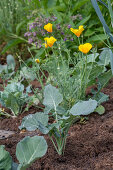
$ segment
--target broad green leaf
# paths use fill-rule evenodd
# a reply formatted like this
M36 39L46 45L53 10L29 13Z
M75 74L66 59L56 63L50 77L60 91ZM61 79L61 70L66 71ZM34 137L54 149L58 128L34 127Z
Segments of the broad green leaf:
M61 115L65 115L67 111L62 107L60 106L58 106L56 110L57 110L57 113Z
M0 73L5 72L6 74L7 70L7 65L1 65L0 63Z
M93 42L100 41L108 39L107 38L105 34L97 34L99 35L95 35L88 39L87 42Z
M25 66L23 67L22 68L20 72L20 75L23 77L27 78L25 79L34 80L36 78L36 74L33 72L32 68L29 68L29 69Z
M95 62L96 59L99 55L99 53L94 53L96 54L89 54L87 57L87 63L94 62Z
M108 82L113 76L111 70L108 71L102 74L98 77L98 83L101 88L102 89Z
M110 49L108 48L104 48L102 52L100 54L99 59L100 59L98 63L100 65L102 65L107 66L110 62Z
M87 29L84 35L85 36L91 36L96 33L94 32L96 31L89 29Z
M19 165L18 170L26 170L31 164L32 163L37 159L38 159L45 155L45 154L47 150L47 144L44 138L45 137L40 136L28 137L30 136L26 137L17 144L16 151L16 156L20 164Z
M49 84L50 85L45 86L44 93L44 99L43 104L48 107L52 109L55 109L56 111L57 106L62 102L63 98L62 94L60 93L58 89Z
M28 105L31 98L28 95L28 94L27 90L25 94L24 91L24 85L18 82L19 83L13 82L10 84L9 84L5 87L3 92L0 92L0 103L11 110L13 114L14 115L18 115L20 111L21 112L22 110L22 106L23 108L24 104L28 102Z
M7 65L8 69L14 70L15 68L16 63L15 62L14 57L12 55L8 55L7 58Z
M22 106L25 102L26 97L24 93L23 95L24 87L21 83L17 83L13 82L15 83L8 84L5 88L1 95L1 100L4 102L5 106L6 107L10 109L12 110L10 111L12 111L14 115L18 115L19 112Z
M50 112L51 108L47 107L45 107L44 112L44 114L48 114Z
M14 95L15 94L10 93L9 92L8 97L5 102L5 106L10 109L12 110L10 111L12 111L14 115L18 115L20 110L20 107L16 98Z
M95 28L95 32L98 32L103 33L103 27L97 27L99 28ZM99 24L99 23L98 22L98 24Z
M0 145L0 169L3 170L11 170L12 163L12 159L9 153L10 152L7 152L4 148L5 146L4 145Z
M48 115L44 113L40 112L38 112L34 114L31 114L23 118L21 126L19 126L19 129L21 129L25 128L30 131L35 131L33 130L39 129L42 133L47 134L48 133L48 129L46 127L48 124Z
M50 131L49 130L49 135L51 135L53 130L55 129L59 129L59 125L60 127L59 123L53 123L48 126L48 127Z
M77 103L71 108L70 113L75 116L86 115L90 114L90 113L94 112L95 108L96 110L97 105L97 101L95 100L90 99L87 101L81 101Z
M98 104L100 104L109 100L109 96L101 92L98 93L97 91L98 94L95 93L94 99L96 100Z
M100 105L95 109L95 113L96 112L100 115L104 114L105 112L105 108L101 105Z
M94 26L98 25L99 23L99 21L95 20L91 20L88 24L88 28L93 28L94 30ZM96 29L96 28L95 27L95 29Z
M5 89L5 91L10 92L23 92L24 90L24 85L18 82L19 83L13 82L15 83L8 84Z
M92 67L94 68L88 67L88 70L86 71L90 72L89 78L89 82L91 80L97 79L96 78L103 73L101 72L104 72L104 66L99 66L96 64ZM90 71L91 69L91 73Z
M30 84L27 88L26 86L26 93L31 93L32 92L31 87L31 86Z

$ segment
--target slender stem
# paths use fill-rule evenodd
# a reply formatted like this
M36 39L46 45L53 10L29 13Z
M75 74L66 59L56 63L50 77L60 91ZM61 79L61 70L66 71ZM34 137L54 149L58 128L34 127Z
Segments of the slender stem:
M87 55L86 53L85 62L85 67L81 78L80 89L80 93L79 97L80 95L79 99L80 99L82 94L82 90L85 89L83 87L84 77L87 72L86 73L87 69ZM83 93L83 95L84 95L84 94Z
M78 41L80 46L80 40L78 36Z
M59 152L56 145L53 140L51 136L49 135L50 138L57 152L58 154Z
M109 49L110 47L110 46L102 40L99 36L95 34L95 36L97 36ZM105 35L106 33L104 30ZM106 36L107 36L108 35L106 35Z
M39 97L40 96L35 93L34 89L32 87L31 88L33 90L34 93L39 100L42 103L42 99ZM26 65L26 63L20 58L20 56L17 55L18 58L19 58L19 60L21 60L25 66L29 69L29 67ZM30 81L28 81L28 79L25 80L28 82L28 84L30 84ZM39 80L37 79L37 81ZM30 70L30 71L32 71ZM22 71L23 72L23 71ZM24 73L23 73L24 74Z
M36 74L41 85L42 89L43 91L44 89L44 85L42 80L40 76L39 69Z
M3 115L9 117L13 117L11 115L6 112L2 112L4 111L0 112L0 115Z
M38 78L43 90L44 90L44 87L42 79L41 79L39 71L40 71L40 66L37 72L37 74ZM28 50L32 57L32 58L34 62L34 57L31 52L30 48L28 46Z
M85 90L87 86L87 81L89 77L92 70L92 69L94 63L92 58L92 61L91 68L88 72L88 76L86 77L85 86ZM93 53L94 55L94 60L95 58L95 52Z
M106 35L108 46L108 48L111 48L111 46L110 42L108 38L108 34L107 36L105 29L103 27L104 31L105 35Z

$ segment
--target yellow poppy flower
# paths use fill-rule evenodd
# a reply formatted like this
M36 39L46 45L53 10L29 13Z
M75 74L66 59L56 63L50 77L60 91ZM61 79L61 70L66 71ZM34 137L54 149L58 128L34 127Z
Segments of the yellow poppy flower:
M84 43L86 44L83 44L79 46L79 50L85 54L87 54L90 50L92 47L93 46L89 43Z
M52 35L49 39L49 37L44 38L45 42L45 48L50 47L52 47L54 43L56 40Z
M84 29L82 24L80 27L79 25L79 29L75 29L71 28L69 29L78 37L80 37L81 33L85 30Z
M44 26L44 29L49 32L52 32L52 25L53 24L49 23L48 24Z
M37 63L40 63L40 60L39 59L35 59L36 64Z

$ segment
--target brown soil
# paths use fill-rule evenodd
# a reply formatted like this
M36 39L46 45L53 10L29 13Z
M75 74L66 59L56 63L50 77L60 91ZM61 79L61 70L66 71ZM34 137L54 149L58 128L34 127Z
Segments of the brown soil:
M48 138L49 137L45 135L48 145L48 150L45 156L39 160L35 161L28 170L83 170L113 170L113 79L112 79L107 87L103 89L104 93L109 95L110 97L109 101L106 102L102 105L105 107L106 111L104 115L100 116L98 114L94 113L89 116L89 120L83 123L82 124L78 122L77 124L73 125L69 131L69 135L67 139L66 149L65 152L64 156L58 156L51 142ZM21 123L22 118L26 115L38 111L36 108L32 108L28 110L30 111L18 116L19 117L14 119L12 118L4 118L4 120L1 116L0 123L0 129L3 130L10 130L15 132L15 134L10 137L6 139L0 140L0 145L5 145L5 147L10 153L13 158L13 160L17 162L15 154L16 149L16 145L20 140L26 136L30 136L39 135L39 131L32 132L19 132L21 131L17 128Z

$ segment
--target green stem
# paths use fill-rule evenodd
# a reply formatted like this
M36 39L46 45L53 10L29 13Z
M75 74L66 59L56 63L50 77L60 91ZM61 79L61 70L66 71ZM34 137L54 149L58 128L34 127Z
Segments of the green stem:
M86 73L87 69L87 55L86 53L85 62L85 66L81 79L80 88L80 92L79 99L81 99L82 92L83 90L83 96L84 94L83 82L85 81L84 78L87 72Z
M59 154L59 152L55 143L50 135L49 136L50 138L58 154Z
M14 117L12 116L6 112L2 112L4 111L0 112L0 115L3 115L9 117Z
M80 46L80 40L78 36L78 41Z
M39 99L39 101L42 103L42 100L39 95L35 93L34 89L32 87L31 88L36 97ZM29 67L26 65L26 63L21 59L20 56L17 55L18 58L19 58L19 60L21 60L25 66L29 69ZM28 84L30 84L30 81L28 81L28 79L25 80L28 82ZM20 62L20 63L22 63ZM37 80L38 81L38 79ZM30 70L31 71L31 70ZM22 71L23 72L23 71ZM24 74L24 73L23 73Z

